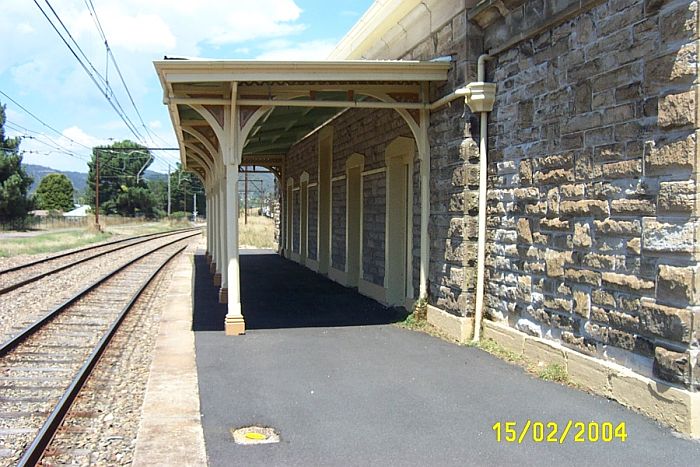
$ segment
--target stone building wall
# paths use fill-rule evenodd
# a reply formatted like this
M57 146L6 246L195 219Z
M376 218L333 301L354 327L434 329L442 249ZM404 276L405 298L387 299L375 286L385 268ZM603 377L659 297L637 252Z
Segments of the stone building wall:
M352 109L342 114L330 123L333 127L332 197L331 202L331 266L340 271L345 271L346 225L346 161L354 152L364 156L363 172L385 167L385 151L389 143L399 136L411 136L410 130L403 119L393 110ZM362 261L364 280L383 287L384 281L386 172L363 175L363 204ZM294 178L295 187L299 186L299 177L303 171L309 172L309 183L316 183L318 172L318 133L314 133L293 147L288 155L286 175ZM318 195L318 187L309 188L309 256L316 260L316 227ZM419 191L418 176L413 176L414 194ZM414 202L414 218L419 215L419 206L417 198ZM419 253L417 249L414 253L414 265L419 264ZM293 214L296 227L300 213L296 208ZM417 229L414 234L414 246L418 243ZM314 232L312 242L312 228Z
M308 218L308 255L310 259L317 260L317 254L318 222L318 186L308 187L308 211L309 209Z
M478 235L476 215L478 188L478 146L474 139L478 137L478 126L472 134L473 121L462 100L457 100L431 113L428 134L431 148L430 207L429 233L430 237L429 303L448 313L459 316L473 316L476 279L476 246ZM476 79L476 62L482 50L482 33L474 24L467 22L467 10L462 10L442 24L433 26L430 34L400 57L378 56L372 58L398 58L408 60L429 60L439 57L450 56L454 64L446 83L432 90L432 101ZM414 212L414 232L418 233L420 224L420 197L416 190L414 204L419 207ZM419 257L420 236L414 235L414 256ZM419 277L419 265L414 263L414 283L417 288ZM420 177L417 170L413 178Z
M487 278L487 317L506 323L526 333L555 340L584 353L617 361L640 372L691 388L700 386L700 369L697 365L698 286L697 209L696 198L697 142L697 2L612 0L590 3L576 14L559 15L549 2L517 2L505 18L478 12L471 17L484 27L484 48L496 52L486 80L497 83L496 103L489 117L489 166ZM542 31L523 41L512 43L513 36L526 36L528 29ZM558 3L563 11L567 1Z
M331 198L331 266L336 269L341 271L345 271L345 263L346 253L345 249L346 241L346 192L345 179L332 181Z
M363 194L364 198L363 207L362 258L363 277L366 281L383 287L385 266L385 245L386 193L386 173L379 173L363 177Z

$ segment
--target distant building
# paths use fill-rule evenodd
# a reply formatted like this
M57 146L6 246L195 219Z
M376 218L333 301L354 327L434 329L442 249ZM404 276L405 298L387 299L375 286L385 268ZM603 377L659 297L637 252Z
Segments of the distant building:
M88 205L79 205L79 206L72 210L68 212L63 213L64 218L65 217L86 217L88 213L90 210L90 206Z

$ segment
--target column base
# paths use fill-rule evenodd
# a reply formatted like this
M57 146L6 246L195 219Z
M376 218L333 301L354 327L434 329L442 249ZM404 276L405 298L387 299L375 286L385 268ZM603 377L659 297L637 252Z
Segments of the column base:
M241 335L245 334L245 322L243 316L231 316L227 315L225 319L225 335Z
M216 264L212 259L212 261L209 265L209 272L213 274L216 272Z
M221 287L219 290L218 299L219 299L219 303L223 304L227 304L228 302L228 288Z
M217 286L221 286L222 279L221 274L220 272L216 272L213 276L213 285L219 287Z

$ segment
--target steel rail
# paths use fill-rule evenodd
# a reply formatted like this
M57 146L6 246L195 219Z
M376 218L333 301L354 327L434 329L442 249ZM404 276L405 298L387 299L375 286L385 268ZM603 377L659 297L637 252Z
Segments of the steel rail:
M40 460L43 454L66 415L75 399L121 324L134 304L163 268L176 256L187 247L183 246L161 263L157 269L143 282L141 286L119 313L117 317L92 351L49 416L33 441L20 459L17 465L22 467L27 466L35 466ZM160 248L150 251L152 253Z
M11 291L41 279L49 275L54 274L74 266L113 252L121 250L132 246L141 244L153 240L185 232L191 230L201 230L201 228L192 228L164 233L150 234L150 238L143 238L142 236L134 237L130 239L138 238L138 241L124 245L102 252L97 253L64 265L36 274L25 279L20 280L7 286L0 288L0 295ZM39 261L41 262L46 261L46 259Z
M125 242L131 240L153 236L157 236L166 233L184 232L189 230L200 229L202 227L192 227L188 228L177 229L165 232L158 232L133 236L101 243L84 247L79 249L74 250L57 254L47 257L35 260L15 266L0 270L0 275L7 273L13 272L45 262L50 261L75 254L107 246Z
M155 252L180 241L199 235L198 233L179 238L144 253L116 269L104 275L78 292L34 322L26 327L16 335L0 345L0 358L15 348L26 339L38 331L44 324L64 311L65 309L109 279L141 259Z

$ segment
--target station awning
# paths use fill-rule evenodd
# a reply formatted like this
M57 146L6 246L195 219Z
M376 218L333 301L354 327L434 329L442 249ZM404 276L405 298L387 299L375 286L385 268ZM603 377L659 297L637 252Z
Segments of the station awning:
M451 62L387 61L327 61L315 62L167 59L154 62L164 92L164 102L168 107L181 150L183 165L202 174L216 166L216 158L221 156L227 140L226 131L228 119L239 123L230 127L238 136L241 160L237 163L266 166L278 164L292 145L341 112L350 108L388 108L398 110L404 117L418 122L420 111L430 109L430 83L446 81Z

